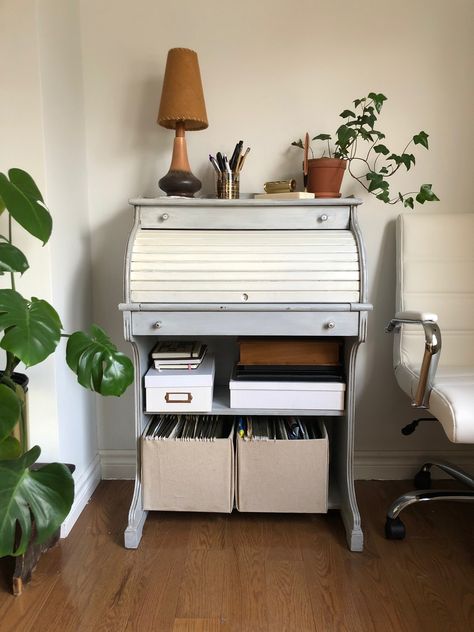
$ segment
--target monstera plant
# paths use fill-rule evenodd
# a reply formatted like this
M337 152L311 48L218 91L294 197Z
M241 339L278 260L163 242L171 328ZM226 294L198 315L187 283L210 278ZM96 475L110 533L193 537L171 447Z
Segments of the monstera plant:
M74 482L68 467L60 463L52 463L41 466L35 465L41 454L40 446L27 448L24 427L19 440L12 434L16 424L25 425L25 392L14 371L21 362L26 368L39 364L55 351L61 337L67 337L66 360L81 385L102 395L120 396L133 380L133 365L127 356L119 352L101 327L93 325L89 333L79 331L71 334L64 333L59 315L49 303L36 297L25 298L15 288L15 275L24 273L29 267L26 255L12 243L12 220L44 244L49 240L52 230L52 218L32 177L21 169L11 169L7 176L0 172L0 212L8 212L8 228L6 236L0 234L0 274L10 278L9 289L0 289L0 347L4 350L5 366L0 375L0 556L24 554L34 531L37 543L45 542L56 531L68 514L74 500Z

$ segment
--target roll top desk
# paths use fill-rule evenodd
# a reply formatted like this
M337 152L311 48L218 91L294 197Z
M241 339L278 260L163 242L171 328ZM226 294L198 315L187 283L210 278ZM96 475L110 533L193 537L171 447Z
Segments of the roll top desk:
M345 528L349 549L359 552L363 547L363 536L354 489L353 462L355 412L355 366L358 347L366 338L367 313L372 307L367 302L367 277L364 247L356 216L357 206L362 202L355 198L278 201L245 199L234 200L158 198L130 200L136 215L125 255L123 318L125 338L132 344L135 372L135 428L137 444L137 461L135 487L125 534L125 547L138 547L147 513L142 503L140 439L149 420L143 401L143 376L148 368L150 350L160 336L200 338L217 347L222 358L223 376L215 390L213 413L234 415L240 412L229 408L228 391L223 383L233 360L231 350L226 360L226 344L235 351L235 340L240 336L334 336L343 338L346 382L346 399L344 412L314 410L301 413L326 418L330 431L329 508L339 509ZM259 411L259 414L277 414L283 411Z

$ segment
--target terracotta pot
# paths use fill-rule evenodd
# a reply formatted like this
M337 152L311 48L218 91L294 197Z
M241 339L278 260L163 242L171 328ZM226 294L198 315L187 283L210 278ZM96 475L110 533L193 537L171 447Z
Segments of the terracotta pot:
M312 159L308 160L308 183L307 190L315 194L315 198L337 198L341 197L340 189L345 169L347 164L347 160L332 158L321 158L317 159Z

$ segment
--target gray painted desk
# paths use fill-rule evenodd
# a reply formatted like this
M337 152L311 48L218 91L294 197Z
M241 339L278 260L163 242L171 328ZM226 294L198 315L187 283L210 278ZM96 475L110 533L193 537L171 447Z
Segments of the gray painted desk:
M225 358L226 345L235 351L236 336L343 336L347 383L345 411L305 410L297 414L325 416L330 438L329 508L339 509L346 531L348 545L353 552L363 550L363 536L354 489L353 466L355 403L355 370L357 349L366 336L367 313L372 307L367 301L367 275L363 242L355 213L361 201L355 198L293 201L184 199L131 199L135 212L135 222L129 238L125 260L123 317L125 337L132 345L135 368L135 426L137 449L135 488L125 535L125 547L138 548L147 513L142 506L140 439L150 417L144 413L142 377L148 368L150 351L158 336L200 337L220 353L225 373L234 361L231 351ZM229 397L222 378L217 377L213 413L234 415L240 412L229 408ZM286 414L277 409L264 414Z

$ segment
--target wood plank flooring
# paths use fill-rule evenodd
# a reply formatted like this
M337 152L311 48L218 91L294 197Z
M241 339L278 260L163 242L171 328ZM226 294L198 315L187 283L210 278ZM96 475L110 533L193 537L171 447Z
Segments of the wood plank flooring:
M408 534L404 542L387 541L382 535L386 509L393 498L411 486L403 482L358 482L357 493L367 543L363 553L348 552L343 528L337 511L324 516L241 514L235 512L231 515L150 513L139 550L125 550L121 544L133 485L128 481L103 481L68 537L41 559L34 576L21 597L11 596L4 581L0 585L0 632L87 632L91 631L138 632L301 632L306 631L337 632L467 632L474 629L474 504L454 503L433 503L408 509L403 516Z

